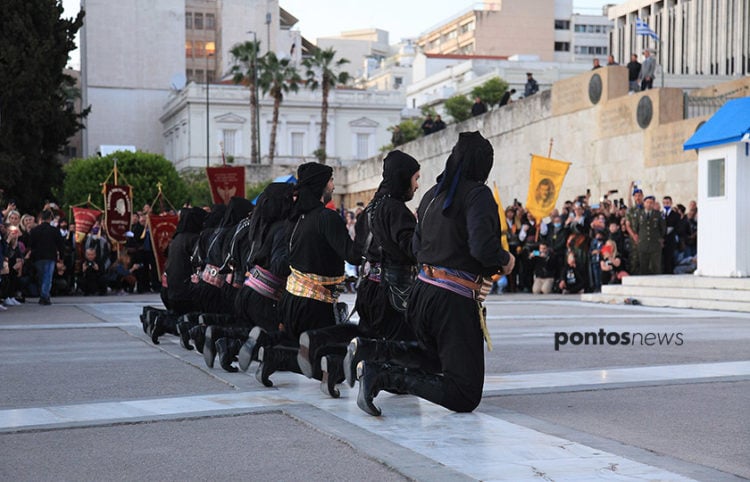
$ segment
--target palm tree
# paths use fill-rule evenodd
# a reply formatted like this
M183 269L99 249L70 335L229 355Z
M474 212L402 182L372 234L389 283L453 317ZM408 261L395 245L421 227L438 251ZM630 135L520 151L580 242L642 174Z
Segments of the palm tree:
M248 86L250 93L251 133L251 163L254 164L260 163L258 148L258 113L257 80L258 54L260 47L260 41L248 41L244 43L237 44L232 48L230 52L234 60L234 64L229 72L233 75L233 81L237 84L242 83Z
M302 80L290 58L285 58L279 59L274 53L269 51L261 60L259 64L259 74L258 83L264 95L269 93L273 100L272 126L271 127L269 153L269 164L273 164L276 146L276 135L278 122L279 108L284 94L290 91L294 92L298 92L298 85Z
M336 73L343 65L349 62L347 59L343 58L333 61L336 53L331 46L326 50L316 49L311 57L306 58L303 63L306 69L306 86L314 91L320 86L322 93L321 118L321 126L319 148L315 153L320 162L325 164L326 158L326 141L328 122L327 123L328 107L328 99L330 90L340 84L346 84L349 80L349 74L344 71Z

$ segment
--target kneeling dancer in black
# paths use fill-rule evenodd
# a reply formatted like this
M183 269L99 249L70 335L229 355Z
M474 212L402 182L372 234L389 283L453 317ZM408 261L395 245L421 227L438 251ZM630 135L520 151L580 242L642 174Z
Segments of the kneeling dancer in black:
M493 164L493 147L477 132L461 133L436 184L425 194L418 209L418 222L412 244L421 270L409 300L407 316L417 335L418 346L394 350L393 342L355 339L349 346L345 362L351 377L355 367L360 384L357 404L363 411L376 416L382 413L372 402L381 390L415 395L457 412L472 412L481 400L484 377L483 335L487 336L482 303L491 286L491 276L500 272L509 272L513 267L515 258L501 248L498 209L490 190L485 184Z

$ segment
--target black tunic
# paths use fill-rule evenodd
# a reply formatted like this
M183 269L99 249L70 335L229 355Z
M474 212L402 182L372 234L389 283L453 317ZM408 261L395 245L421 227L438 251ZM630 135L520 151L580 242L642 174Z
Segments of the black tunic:
M441 192L433 201L433 196L436 186L430 189L423 198L418 209L419 222L414 233L413 247L419 263L441 266L487 276L497 273L501 267L509 262L509 254L502 249L500 242L501 233L499 223L498 209L490 190L486 185L478 182L462 181L458 185L452 206L443 212L442 207L446 192Z
M359 256L343 220L337 212L325 208L322 203L318 207L300 217L292 228L289 246L289 261L291 266L301 272L330 277L344 276L344 260L352 264L358 264Z

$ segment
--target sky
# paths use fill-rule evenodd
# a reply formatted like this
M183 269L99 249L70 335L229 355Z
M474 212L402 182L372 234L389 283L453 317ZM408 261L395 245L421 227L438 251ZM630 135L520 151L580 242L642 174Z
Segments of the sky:
M396 43L406 37L416 37L423 32L467 9L479 2L463 0L381 0L372 1L351 0L280 0L280 5L300 20L295 27L299 29L304 37L313 42L319 37L334 36L344 31L368 28L379 28L389 32L389 40L391 44ZM573 0L574 12L585 14L601 14L603 5L623 2L616 0Z
M300 30L303 36L314 43L318 37L335 36L344 31L371 28L378 28L389 32L389 40L391 44L396 43L405 37L417 37L421 33L467 9L477 3L469 0L380 0L373 1L351 0L280 0L280 5L300 20L295 28ZM574 12L585 14L600 14L603 6L609 3L622 3L615 0L573 0ZM65 18L74 16L80 8L80 0L63 0ZM74 51L69 65L79 69L78 51Z

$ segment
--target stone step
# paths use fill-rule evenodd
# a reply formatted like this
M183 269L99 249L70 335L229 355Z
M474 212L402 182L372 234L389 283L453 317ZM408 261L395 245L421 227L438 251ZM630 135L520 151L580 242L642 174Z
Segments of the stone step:
M730 278L708 277L689 275L659 275L657 276L630 276L623 279L623 286L640 286L663 287L697 288L702 289L719 289L741 291L750 291L750 278Z
M637 300L640 305L654 307L684 308L710 310L743 312L750 313L750 303L746 302L688 298L673 298L650 296L641 297L635 296L616 294L602 293L582 294L580 300L591 302L614 304L624 304L625 298L633 298Z
M624 285L607 285L602 287L602 293L610 295L617 295L625 297L641 298L644 297L679 298L707 300L722 301L732 301L750 303L750 291L741 290L697 288L678 286L654 286L632 285L630 286Z

